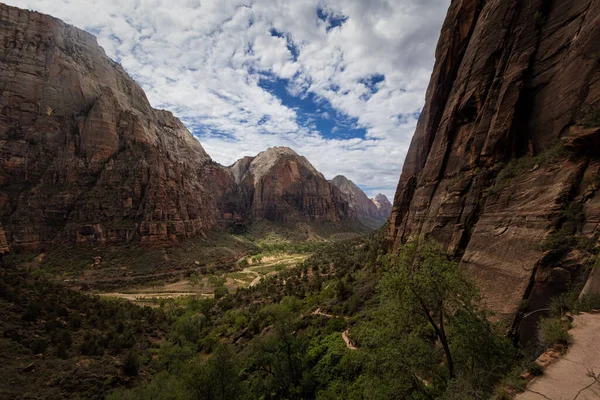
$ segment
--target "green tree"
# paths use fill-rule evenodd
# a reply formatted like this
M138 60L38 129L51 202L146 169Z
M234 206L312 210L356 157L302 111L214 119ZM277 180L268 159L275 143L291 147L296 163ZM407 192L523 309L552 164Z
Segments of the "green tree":
M242 397L242 390L239 379L239 369L237 359L230 346L224 345L219 345L209 360L204 362L197 358L190 360L184 380L186 387L194 400L234 400Z
M389 269L381 281L382 296L391 307L407 322L417 326L424 320L433 330L436 338L443 348L448 374L452 379L456 376L453 357L448 336L446 330L447 320L451 319L458 310L472 310L475 297L477 293L473 285L464 278L459 269L457 263L449 259L437 243L428 242L420 246L413 242L403 246L398 255L389 258Z
M427 242L421 245L410 243L403 246L397 255L388 258L385 272L380 283L381 308L379 316L387 322L377 329L380 337L379 346L385 353L382 357L388 357L393 353L396 367L412 378L404 383L406 389L424 392L433 392L443 390L449 382L459 378L463 381L472 381L474 385L489 388L511 364L516 351L508 340L489 320L489 315L479 304L479 294L475 287L462 273L457 263L450 259L437 243ZM437 355L441 352L445 374L439 371L440 360ZM390 350L390 346L396 346L397 350ZM478 378L465 379L465 375Z

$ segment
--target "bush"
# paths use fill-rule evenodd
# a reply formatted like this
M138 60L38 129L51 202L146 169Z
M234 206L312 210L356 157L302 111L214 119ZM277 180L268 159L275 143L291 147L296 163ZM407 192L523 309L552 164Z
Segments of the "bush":
M507 163L497 176L494 185L489 190L490 194L496 194L503 188L511 184L513 180L526 172L537 166L545 166L556 162L566 157L568 154L567 150L559 142L552 147L543 151L536 156L527 155L520 158L514 158Z
M68 354L66 345L62 343L58 345L56 351L56 356L61 359L66 359L68 358Z
M36 338L38 339L33 340L30 346L31 351L35 354L39 354L44 353L47 347L47 342L46 340L41 338Z
M549 306L550 314L554 316L559 317L563 315L568 312L574 312L577 308L577 300L575 292L571 292L562 294L551 299Z
M587 128L591 128L600 126L600 106L592 107L594 106L589 106L581 110L581 116L579 120L579 124Z
M527 369L533 376L539 376L543 375L544 371L542 367L534 361L533 361L528 364Z
M42 307L39 303L35 302L31 302L27 307L22 316L22 320L32 322L34 321L41 315Z
M214 289L214 295L215 299L219 299L224 297L228 295L229 294L229 290L224 286L219 286Z
M134 349L127 354L127 355L124 361L123 368L123 372L128 376L137 376L139 373L140 361L138 353Z
M552 318L542 318L539 323L538 338L541 345L546 348L551 347L558 343L564 344L568 344L570 340L570 336L568 332L568 326L560 318L554 317Z
M505 388L508 388L518 392L522 392L525 386L525 381L520 377L522 373L523 369L521 365L518 365L513 368L510 371L503 379L500 384L495 394L494 398L500 400L509 399L513 397L506 393Z
M582 312L588 312L600 309L600 294L596 293L585 294L579 301L578 304L577 311Z

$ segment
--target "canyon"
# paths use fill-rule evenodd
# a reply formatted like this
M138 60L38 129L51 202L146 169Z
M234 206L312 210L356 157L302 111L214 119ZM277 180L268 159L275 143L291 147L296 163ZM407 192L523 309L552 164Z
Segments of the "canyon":
M116 63L108 58L93 36L50 16L0 4L0 19L4 22L0 27L0 144L0 220L4 226L8 243L14 250L31 251L42 250L55 243L78 244L111 244L138 241L144 245L172 243L181 239L203 235L214 229L242 230L253 221L269 220L278 222L303 221L341 225L358 219L344 195L304 158L287 148L272 148L254 157L244 157L228 168L212 160L200 143L172 113L152 108L140 86Z

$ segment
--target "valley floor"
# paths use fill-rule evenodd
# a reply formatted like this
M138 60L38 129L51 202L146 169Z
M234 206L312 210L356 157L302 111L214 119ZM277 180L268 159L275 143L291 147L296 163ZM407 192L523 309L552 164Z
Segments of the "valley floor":
M246 260L250 265L238 271L209 273L201 275L196 275L159 286L153 286L124 290L118 290L107 292L99 292L98 294L105 297L122 298L140 304L158 306L161 299L191 296L214 297L215 288L220 287L222 282L229 292L234 292L239 288L251 287L257 285L264 277L275 274L284 269L293 267L305 260L312 253L291 253L283 252L266 256L259 261L254 260L250 257L244 257L241 261Z

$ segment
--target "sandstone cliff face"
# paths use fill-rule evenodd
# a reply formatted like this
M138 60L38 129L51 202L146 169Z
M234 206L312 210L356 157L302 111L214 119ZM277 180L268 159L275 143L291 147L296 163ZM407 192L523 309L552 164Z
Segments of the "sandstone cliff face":
M25 248L55 241L86 242L118 242L137 236L145 243L198 234L219 224L222 205L219 200L233 187L233 178L225 169L213 163L200 144L171 113L152 109L143 91L120 66L107 58L93 36L49 16L0 4L0 177L0 217L12 246Z
M337 175L330 183L338 188L342 193L349 204L350 208L360 221L365 225L372 228L379 228L386 222L391 212L391 204L383 194L379 194L375 199L370 199L354 182L341 175Z
M436 52L436 62L420 119L405 162L394 201L389 237L393 247L412 238L435 237L461 260L461 265L478 282L489 306L501 315L513 319L524 299L528 301L530 310L545 304L549 296L560 292L577 273L582 260L571 251L544 248L543 244L564 230L585 236L593 245L597 243L600 219L600 196L598 192L600 83L600 0L487 0L456 0L451 3ZM582 209L581 223L569 225L569 208Z
M391 213L392 209L392 205L388 199L385 195L380 193L375 198L371 200L377 208L378 215L383 218L387 221Z
M300 156L291 149L286 147L272 147L253 158L246 157L239 160L228 169L234 178L238 187L238 198L250 219L259 221L263 219L282 222L298 220L306 220L318 222L339 222L355 218L348 206L348 204L339 191L325 179L323 175L312 166L305 157Z

